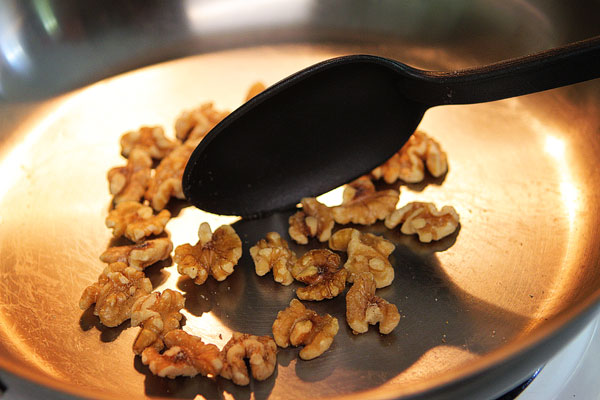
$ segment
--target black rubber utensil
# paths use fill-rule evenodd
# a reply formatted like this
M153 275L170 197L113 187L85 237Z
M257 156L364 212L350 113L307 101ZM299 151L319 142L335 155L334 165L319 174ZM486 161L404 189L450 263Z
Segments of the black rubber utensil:
M600 77L600 36L533 55L481 67L453 72L435 72L419 70L393 60L367 55L353 55L332 59L309 67L283 80L261 93L233 112L207 135L193 152L183 175L183 190L187 199L198 208L214 213L254 217L293 206L303 197L319 195L354 179L381 164L401 148L415 130L427 109L438 105L479 103L528 94Z

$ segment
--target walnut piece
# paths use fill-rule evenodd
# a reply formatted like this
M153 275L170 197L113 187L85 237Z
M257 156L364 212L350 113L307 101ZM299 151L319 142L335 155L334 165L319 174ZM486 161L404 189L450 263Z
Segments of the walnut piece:
M408 183L414 183L421 182L424 178L425 164L431 175L435 177L439 177L446 173L448 168L446 153L441 148L438 142L431 138L421 131L416 131L404 146L387 161L382 165L374 169L371 174L375 179L379 179L383 178L387 183L394 183L396 180L400 179Z
M136 269L141 270L159 261L167 259L173 249L173 245L170 239L166 238L158 238L131 245L110 247L100 255L100 260L106 263L123 262Z
M207 102L192 110L184 111L177 119L175 123L175 133L177 138L183 141L189 141L190 143L194 143L194 147L209 131L228 115L229 111L220 111L215 109L212 102Z
M343 194L343 201L341 205L331 208L335 222L342 224L354 223L364 225L369 225L374 223L378 220L383 219L392 212L395 208L399 198L399 191L391 189L376 191L374 184L368 178L362 177L345 186Z
M221 358L223 365L220 375L225 378L232 380L235 384L244 386L249 384L249 373L244 359L248 359L252 376L256 379L262 381L270 377L273 373L276 365L277 347L273 339L268 336L257 336L235 332L232 337L224 347L221 352Z
M294 252L290 250L286 241L276 232L270 232L266 234L266 239L262 239L254 246L250 248L250 254L254 262L256 275L263 276L273 269L273 277L275 281L287 286L291 284L294 280L290 271L296 260L296 256Z
M119 237L124 236L133 241L138 242L151 235L157 235L163 232L165 227L171 216L169 210L163 210L155 216L151 207L143 205L134 201L127 201L116 205L115 209L111 210L106 220L106 226L113 229L113 237Z
M185 167L195 147L195 146L185 144L179 146L162 159L148 185L148 188L145 193L145 199L149 201L152 207L157 211L162 210L167 204L172 196L181 199L185 199L182 187L182 178Z
M353 282L357 274L364 271L372 273L375 279L377 288L381 288L390 285L394 278L394 269L387 257L394 251L395 247L392 243L381 237L368 233L364 233L352 228L346 228L336 232L329 240L329 247L334 250L343 251L347 251L349 257L343 267L348 270L347 282Z
M151 157L155 159L162 159L176 147L177 143L166 138L162 127L158 126L142 126L139 130L126 132L120 139L121 153L124 157L128 158L134 149L140 149L146 152Z
M379 332L383 334L389 334L398 324L400 320L400 315L396 306L375 295L376 287L375 279L371 273L367 272L363 272L356 275L353 286L350 288L346 296L346 317L348 325L352 328L354 334L367 332L369 324L374 325L379 323Z
M455 209L451 206L444 206L439 212L433 203L412 202L401 208L396 210L385 219L385 226L391 230L401 223L401 232L408 235L417 233L421 242L428 243L434 240L439 240L451 234L457 229L459 222L459 216Z
M242 245L241 240L233 228L228 225L222 225L213 234L208 223L205 222L200 225L198 233L199 239L196 245L185 244L178 246L175 250L174 260L178 265L177 269L180 274L186 275L193 279L196 284L200 285L205 282L209 274L218 281L222 281L234 272L234 268L242 254Z
M113 168L109 170L107 177L109 184L109 191L114 196L113 200L116 205L125 201L138 201L143 197L151 178L151 174L152 160L149 154L144 150L135 148L131 152L126 166Z
M313 249L304 254L294 265L291 271L293 277L297 280L307 284L308 286L299 288L295 291L300 300L308 300L319 301L325 299L330 299L340 294L345 288L347 274L347 270L343 268L339 269L341 260L339 256L327 249Z
M286 348L290 345L295 346L305 345L299 354L301 359L308 360L313 359L321 355L330 347L339 329L338 320L327 313L325 316L319 316L315 311L308 309L297 299L292 299L288 308L279 312L276 319L273 324L272 329L274 339L279 347Z
M299 211L289 218L289 228L288 233L293 240L300 244L308 244L308 237L317 237L320 242L326 242L330 236L335 223L331 209L325 205L319 202L314 198L303 198L301 201L303 211Z
M165 334L180 327L180 322L182 315L179 311L185 306L185 299L181 293L166 288L162 293L154 292L138 298L132 307L131 318L131 326L141 326L141 330L134 341L133 348L135 354L141 354L143 350L150 346L160 351L164 347L163 338Z
M215 376L219 374L222 368L222 363L219 350L214 344L206 344L198 337L191 335L180 329L176 329L167 333L164 338L164 342L168 349L162 354L154 347L148 347L141 353L143 365L148 365L152 373L161 377L175 378L177 376L185 376L192 377L198 374L206 376Z
M246 102L260 93L266 89L266 87L264 83L260 82L255 82L248 90L245 98L245 102Z
M95 303L94 314L98 316L102 324L108 327L115 327L130 318L132 306L138 298L152 292L152 285L149 279L145 276L143 272L135 269L122 262L117 262L108 265L99 277L97 282L87 287L80 298L79 305L83 311Z

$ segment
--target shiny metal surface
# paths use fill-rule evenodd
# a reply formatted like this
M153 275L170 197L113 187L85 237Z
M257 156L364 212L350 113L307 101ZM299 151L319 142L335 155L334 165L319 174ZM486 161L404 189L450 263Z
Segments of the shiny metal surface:
M445 107L428 111L420 127L440 141L449 156L450 170L445 179L401 187L400 204L419 199L453 205L462 216L459 233L429 246L376 225L369 230L384 235L398 244L392 258L397 274L393 286L379 291L379 295L397 304L403 317L395 333L384 338L374 331L354 337L344 322L343 298L312 305L340 318L340 332L328 353L310 362L298 360L297 349L280 350L275 376L242 389L220 379L214 382L204 378L165 380L153 377L129 348L138 330L125 325L115 328L103 328L92 314L78 310L77 302L83 288L96 279L103 267L97 256L111 243L111 234L103 225L110 199L104 174L112 166L122 164L117 140L122 132L146 124L163 124L170 133L177 113L211 99L220 107L233 109L240 103L248 86L257 79L272 83L292 72L326 58L347 53L366 52L396 58L424 68L452 69L545 47L588 32L583 28L576 34L558 23L560 17L529 4L513 3L472 9L456 6L443 9L446 19L425 8L420 23L434 21L439 33L412 22L413 32L392 24L393 17L418 16L416 5L384 12L377 8L341 10L358 19L340 16L340 26L329 25L333 36L309 37L307 28L331 17L323 3L310 3L321 12L297 17L306 23L299 33L288 24L288 37L297 37L298 44L274 44L276 38L265 40L263 46L208 53L131 72L44 102L3 102L0 111L3 121L0 146L0 367L62 391L100 398L128 397L229 398L295 398L336 396L363 397L366 389L374 399L426 394L443 398L439 388L472 378L499 365L529 362L519 356L539 347L535 361L544 359L584 318L598 307L600 280L597 220L600 206L596 188L600 180L596 157L600 146L599 82L487 104ZM207 214L179 203L171 208L178 215L166 226L175 245L195 240L198 223L207 220L214 229L221 223L233 223L243 241L244 255L230 279L198 287L181 278L170 261L147 270L155 287L180 289L187 298L185 329L221 346L233 329L266 335L276 314L293 296L293 291L254 274L248 250L268 230L287 231L287 215L279 214L259 221L244 221ZM477 388L482 398L502 389L491 385ZM507 43L486 46L485 38L503 35ZM372 32L374 36L354 41L351 32ZM440 41L442 27L457 36ZM339 200L339 191L325 197L331 204ZM336 34L340 43L328 43ZM211 2L182 2L203 5ZM461 19L470 23L460 28Z

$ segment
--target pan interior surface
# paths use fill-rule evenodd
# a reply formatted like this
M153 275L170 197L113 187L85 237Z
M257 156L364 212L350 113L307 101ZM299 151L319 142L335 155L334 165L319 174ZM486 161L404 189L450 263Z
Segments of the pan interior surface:
M164 379L153 376L130 349L138 330L125 323L115 328L104 328L90 310L82 312L77 303L84 288L95 281L105 266L97 257L114 241L104 223L110 202L105 172L125 162L118 152L121 133L146 125L163 125L171 138L178 113L212 100L217 108L233 110L242 102L247 88L258 79L270 85L301 68L334 56L374 50L367 48L283 45L218 52L159 64L106 80L51 101L0 145L0 366L67 391L99 397L160 397L251 398L299 398L344 395L375 388L383 398L410 394L413 387L481 362L530 336L595 294L598 285L596 231L598 201L595 186L600 180L592 155L598 151L596 106L580 96L574 105L572 90L588 89L596 83L491 103L468 106L447 106L428 110L419 128L440 142L449 159L449 171L444 177L410 185L400 184L400 206L414 200L454 206L460 215L459 231L438 242L423 245L414 237L388 230L380 222L362 230L385 236L397 246L391 258L397 276L391 286L377 291L377 295L397 305L403 318L391 335L380 335L374 326L365 334L354 336L345 321L344 296L307 305L320 313L327 312L338 318L341 327L330 350L313 361L300 361L297 348L279 349L276 373L265 381L240 388L223 379L193 378ZM166 226L174 246L196 242L198 225L207 220L214 231L220 224L232 224L243 241L243 255L233 275L223 282L209 281L202 287L180 277L171 259L146 269L155 289L175 288L186 296L184 329L222 348L234 330L266 336L278 312L288 305L298 284L286 288L274 282L271 276L257 277L248 250L269 231L277 231L287 240L288 212L250 221L209 214L177 201L168 206L175 216ZM411 49L402 55L390 54L419 66L447 55ZM342 201L339 189L322 198L329 206ZM292 245L297 254L322 245L312 241L307 247Z

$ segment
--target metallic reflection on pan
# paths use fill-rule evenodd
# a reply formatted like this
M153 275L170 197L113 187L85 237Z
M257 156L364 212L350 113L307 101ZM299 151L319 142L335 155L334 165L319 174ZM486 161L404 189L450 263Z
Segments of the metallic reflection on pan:
M297 398L348 395L369 389L376 399L414 394L456 381L520 356L552 336L568 320L596 309L600 274L594 270L599 256L595 243L598 200L594 189L600 178L593 156L597 151L598 104L583 101L576 108L568 99L577 91L588 94L598 83L582 84L572 88L481 105L444 107L428 111L420 127L437 139L448 153L450 169L446 176L414 185L401 185L400 205L415 199L453 205L462 217L458 233L428 245L377 224L365 230L383 235L398 245L391 258L397 272L392 286L378 291L378 295L398 305L402 318L398 328L386 337L373 330L355 337L346 324L344 297L309 305L319 312L328 312L340 319L340 331L329 351L313 361L300 361L296 349L280 349L277 370L272 378L241 389L222 379L214 381L204 378L166 380L153 376L130 349L137 330L127 324L105 329L89 311L81 312L76 305L81 292L104 268L98 257L112 239L104 224L109 198L105 174L111 166L122 164L117 143L121 132L143 125L163 124L170 133L178 112L212 99L219 108L236 108L250 84L259 79L270 84L300 68L329 57L352 52L376 52L371 48L290 45L252 48L198 56L149 67L107 80L52 101L2 144L0 164L0 367L58 389L98 397L162 397L249 398ZM185 329L221 346L234 330L267 335L277 312L290 302L297 284L286 288L255 274L247 249L271 230L287 235L288 212L253 221L211 215L178 203L171 206L177 215L166 227L175 245L195 241L198 224L207 220L213 228L231 222L243 240L244 255L229 280L198 286L180 277L170 260L147 270L156 289L173 288L183 292L187 300ZM413 64L427 64L430 52L407 48ZM554 340L544 353L548 357L559 342ZM339 191L326 198L331 204L339 200ZM503 388L490 386L482 392L488 395ZM534 370L536 357L522 363Z

